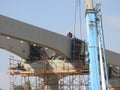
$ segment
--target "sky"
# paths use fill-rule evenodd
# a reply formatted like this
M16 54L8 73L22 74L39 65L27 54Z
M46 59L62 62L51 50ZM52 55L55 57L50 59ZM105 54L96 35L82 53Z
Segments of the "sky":
M16 19L33 25L47 29L51 31L59 33L63 35L66 35L69 28L70 29L72 33L74 31L75 15L75 0L0 0L0 14ZM120 54L120 39L119 41L120 33L120 10L119 8L120 0L100 0L102 5L101 5L103 20L103 24L105 40L106 49L116 52ZM3 90L9 90L9 77L5 74L8 70L9 56L12 55L18 58L18 57L11 53L7 51L0 49L0 88L3 88ZM81 0L81 27L82 31L78 30L80 25L79 22L79 18L76 19L77 23L76 24L76 35L78 38L87 39L86 36L85 17L85 0ZM95 0L96 3L99 0ZM79 35L81 35L80 32L82 32L82 36Z

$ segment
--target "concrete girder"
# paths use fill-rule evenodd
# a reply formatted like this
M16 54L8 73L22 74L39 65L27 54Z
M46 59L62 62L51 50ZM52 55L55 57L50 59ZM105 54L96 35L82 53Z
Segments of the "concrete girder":
M71 40L64 36L53 32L47 30L42 28L39 28L35 26L21 22L7 17L2 15L0 15L0 35L3 35L18 39L32 43L34 43L42 46L47 47L54 50L58 53L59 53L65 57L68 58L70 55L71 57L70 53L71 55Z
M107 63L112 65L119 66L120 66L120 54L109 50L106 50L106 53Z
M29 59L29 57L28 57L30 52L30 48L29 43L25 42L19 40L4 36L0 35L0 48L4 49L13 53L25 59Z
M24 58L24 59L28 59L29 58L28 56L30 51L29 48L29 42L32 43L38 44L49 48L54 50L61 54L65 57L71 57L71 48L72 42L71 44L71 39L68 38L62 35L52 32L48 31L44 29L33 26L16 20L0 15L0 35L4 35L0 37L0 48L2 48L6 50L10 51ZM113 52L109 50L106 50L107 63L110 64L116 65L120 66L120 54L118 53ZM6 39L2 37L5 36L8 36L14 38L10 40L13 40L11 41L6 41ZM21 44L20 43L18 40L22 40L25 42ZM17 40L15 39L19 39Z

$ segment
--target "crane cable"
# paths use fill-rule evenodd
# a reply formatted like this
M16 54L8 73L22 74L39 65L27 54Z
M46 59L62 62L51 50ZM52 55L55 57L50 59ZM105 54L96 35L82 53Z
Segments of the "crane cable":
M76 18L77 6L77 0L76 0L75 4L75 8L74 17L74 39L76 35L75 36L76 30Z
M77 1L79 2L79 20L80 24L79 28L81 40L82 40L82 22L81 13L82 15L81 10L81 0Z
M78 15L79 13L78 17L80 26L79 24L79 27L80 37L82 40L82 28L81 21L82 23L81 14L81 0L76 0L75 4L75 8L74 19L74 39L76 35L76 31L77 27L76 29L77 19L77 9L78 11Z

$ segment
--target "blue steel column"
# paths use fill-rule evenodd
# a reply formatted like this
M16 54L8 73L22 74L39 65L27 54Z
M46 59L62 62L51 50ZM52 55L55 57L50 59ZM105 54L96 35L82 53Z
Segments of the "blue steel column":
M89 65L90 71L90 76L91 90L100 90L100 74L99 67L98 52L98 43L97 34L96 25L95 14L94 9L92 10L87 10L86 13L86 19L87 33L88 45L89 57L90 61Z

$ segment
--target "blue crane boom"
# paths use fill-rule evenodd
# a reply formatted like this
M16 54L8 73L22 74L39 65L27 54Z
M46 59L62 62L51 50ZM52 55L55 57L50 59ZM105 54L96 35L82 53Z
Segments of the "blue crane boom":
M87 9L86 12L86 22L87 26L86 24L87 28L87 32L88 44L89 57L90 61L89 65L90 71L90 75L91 89L93 90L97 90L95 89L100 90L100 80L99 73L100 75L99 71L100 73L99 68L98 53L98 47L96 46L98 46L97 42L98 44L97 35L96 27L95 23L96 25L95 20L95 16L94 9Z
M89 65L90 71L90 78L91 86L91 90L109 90L108 85L108 79L107 68L106 63L104 43L104 36L103 36L101 17L98 16L101 16L97 13L99 13L98 8L96 10L93 5L93 0L86 0L86 19L87 33L88 45L89 57L90 61Z

